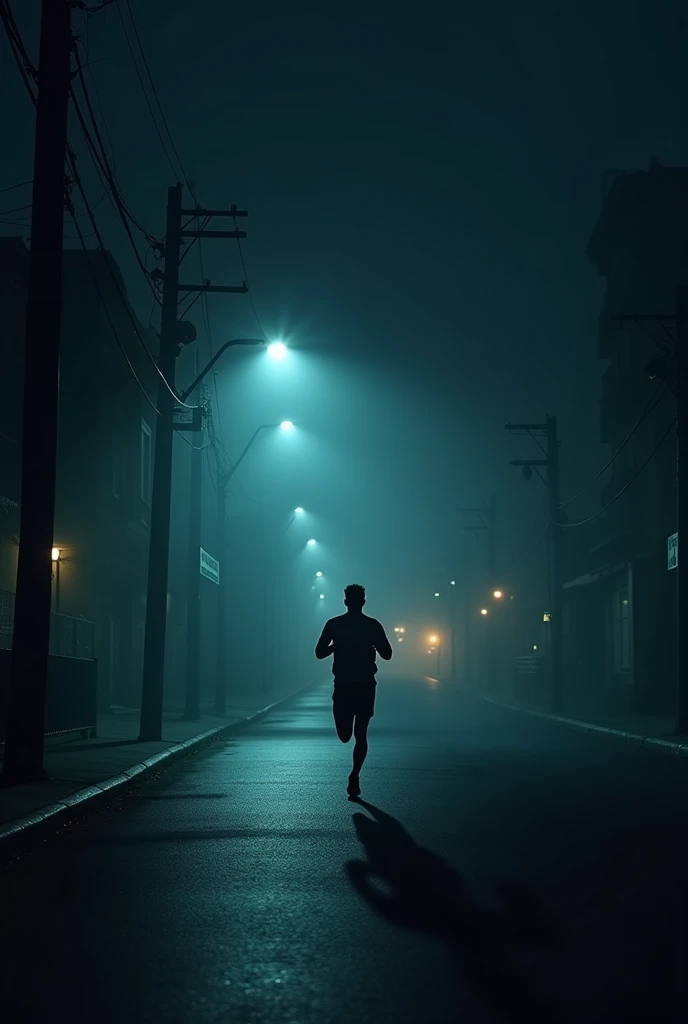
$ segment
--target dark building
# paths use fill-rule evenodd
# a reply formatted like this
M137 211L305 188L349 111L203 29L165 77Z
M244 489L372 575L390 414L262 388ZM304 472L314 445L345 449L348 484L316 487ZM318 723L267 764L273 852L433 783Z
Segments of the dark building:
M139 324L127 300L123 279L112 257L105 251L66 250L64 256L57 485L54 541L56 560L53 587L53 611L95 622L95 653L98 659L99 701L101 709L113 704L138 705L140 691L145 611L148 542L156 413L140 388L119 347L125 351L148 395L156 395L156 371L142 349L142 341L155 354L156 335ZM14 591L18 548L21 450L20 444L28 248L18 237L0 239L0 355L3 371L4 397L0 412L0 589L7 595Z
M676 410L670 380L656 374L656 361L671 360L673 322L614 320L621 314L674 314L677 285L688 282L688 168L665 167L653 160L648 171L618 175L612 181L586 251L598 274L605 279L605 298L599 320L598 355L605 362L600 407L601 440L616 454L603 480L600 505L609 507L589 528L579 527L578 573L566 583L565 633L569 691L585 701L646 712L671 710L675 697L676 583L667 561L668 538L676 529L676 453L672 425Z

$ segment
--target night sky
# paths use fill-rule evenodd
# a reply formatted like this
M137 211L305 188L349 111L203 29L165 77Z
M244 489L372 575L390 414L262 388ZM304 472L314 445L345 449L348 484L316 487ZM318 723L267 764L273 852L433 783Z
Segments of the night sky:
M664 163L687 163L684 62L688 35L680 3L529 3L527 13L507 4L409 8L383 3L331 11L320 5L153 2L135 5L138 28L182 163L203 204L248 208L246 257L257 313L268 337L284 336L296 354L281 378L249 352L229 353L218 376L225 440L235 456L258 423L289 416L301 429L292 439L266 438L241 470L232 497L234 513L303 504L316 515L319 535L350 569L399 589L409 607L457 570L457 508L499 496L501 567L520 555L545 496L537 479L526 485L508 459L538 456L530 441L504 434L506 420L543 420L547 412L560 417L563 498L592 477L605 457L597 438L601 365L596 358L596 323L602 287L584 253L597 213L605 168L646 169L653 154ZM167 186L175 180L156 137L114 6L88 19L75 14L111 140L119 184L131 208L151 232L162 235ZM33 114L3 38L0 49L5 141L2 187L31 177ZM149 320L151 299L107 199L96 210L106 243L122 267L131 299L143 323ZM214 343L259 332L248 297L210 297ZM239 283L243 276L235 242L205 243L205 272L215 283ZM75 122L71 134L92 205L102 198ZM37 57L36 2L14 5L25 40ZM31 201L28 189L3 195L2 210ZM599 504L594 487L572 512L589 513ZM201 279L196 256L189 258L188 275ZM1 232L29 234L5 222ZM195 320L206 353L200 313Z

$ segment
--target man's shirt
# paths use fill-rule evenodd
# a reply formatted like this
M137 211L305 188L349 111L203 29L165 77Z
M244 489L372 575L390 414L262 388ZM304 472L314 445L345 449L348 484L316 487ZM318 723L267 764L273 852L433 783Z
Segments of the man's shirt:
M362 613L358 614L349 612L329 620L326 624L316 647L316 657L322 659L328 656L332 644L334 657L332 669L336 682L353 683L373 681L377 671L376 656L377 652L384 660L390 660L392 656L392 649L381 623L377 620Z

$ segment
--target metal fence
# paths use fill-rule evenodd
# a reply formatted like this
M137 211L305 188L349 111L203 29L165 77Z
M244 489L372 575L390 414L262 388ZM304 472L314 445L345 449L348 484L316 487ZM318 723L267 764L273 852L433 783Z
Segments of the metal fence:
M93 621L78 617L51 612L50 642L49 653L73 658L90 659L95 658L95 625ZM13 592L0 590L0 649L11 649L13 632L15 596Z

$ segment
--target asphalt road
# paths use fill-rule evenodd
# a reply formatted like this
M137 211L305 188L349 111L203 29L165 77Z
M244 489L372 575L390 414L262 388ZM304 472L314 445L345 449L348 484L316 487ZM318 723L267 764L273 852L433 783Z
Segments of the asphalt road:
M323 687L255 726L173 766L139 791L103 809L0 874L1 922L0 1012L6 1021L73 1021L400 1024L426 1022L592 1022L688 1020L688 828L686 821L688 763L593 737L451 693L425 680L401 682L382 677L359 805L345 798L351 751L334 737L329 690Z

